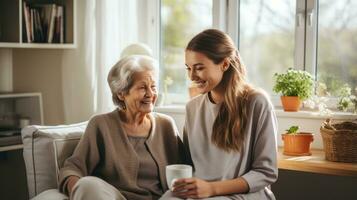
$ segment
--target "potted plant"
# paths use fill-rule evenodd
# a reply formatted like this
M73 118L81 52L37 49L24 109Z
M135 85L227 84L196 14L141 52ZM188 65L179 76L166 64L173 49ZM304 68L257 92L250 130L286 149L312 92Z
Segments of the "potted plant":
M301 101L308 99L312 95L313 91L314 84L314 80L310 73L306 72L307 71L296 70L289 68L286 73L279 74L275 72L274 78L275 76L276 80L273 90L277 93L282 93L281 100L283 105L284 111L298 111L301 105Z
M313 140L313 135L312 133L304 132L298 132L299 128L298 126L291 126L290 128L285 131L288 131L284 134L282 134L282 139L284 143L284 149L283 153L284 155L297 156L306 156L311 155L310 146L310 144Z
M353 107L352 109L354 113L357 113L357 98L356 96L352 94L352 90L348 84L344 84L341 89L340 87L339 93L339 97L337 105L337 108L345 112L351 107ZM355 93L357 94L357 86L355 89Z

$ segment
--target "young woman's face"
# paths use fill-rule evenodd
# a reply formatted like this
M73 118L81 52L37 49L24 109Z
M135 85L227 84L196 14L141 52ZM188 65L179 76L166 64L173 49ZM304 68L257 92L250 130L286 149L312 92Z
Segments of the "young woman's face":
M139 112L142 113L149 113L153 111L154 106L157 96L156 84L153 71L144 71L142 72L138 72L134 73L133 77L133 84L130 88L128 94L121 95L117 96L124 101L126 105L126 110L134 114Z
M216 89L216 88L222 80L223 74L225 70L224 62L216 64L206 56L203 54L198 52L187 50L185 53L185 59L187 72L190 80L194 82L200 93L206 93Z

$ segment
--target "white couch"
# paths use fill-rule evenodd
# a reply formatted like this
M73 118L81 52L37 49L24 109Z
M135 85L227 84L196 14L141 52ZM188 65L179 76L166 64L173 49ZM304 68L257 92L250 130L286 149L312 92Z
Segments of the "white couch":
M73 152L81 136L84 132L88 122L83 122L77 124L53 126L29 126L23 129L21 133L24 146L23 151L23 155L26 168L27 182L29 194L29 199L38 200L43 199L50 200L69 199L58 191L58 171L63 164L66 158L68 158Z

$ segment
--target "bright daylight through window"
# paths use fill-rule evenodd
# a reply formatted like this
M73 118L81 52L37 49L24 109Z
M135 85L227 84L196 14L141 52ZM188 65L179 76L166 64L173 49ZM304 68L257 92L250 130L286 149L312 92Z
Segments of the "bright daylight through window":
M275 73L283 73L289 68L294 68L300 70L305 70L312 74L320 87L317 91L324 90L324 95L330 99L341 96L341 87L353 94L357 93L357 59L355 55L357 51L357 1L345 0L266 0L262 1L248 0L228 0L216 2L204 0L161 0L161 64L162 68L161 81L161 93L166 93L165 104L185 103L188 99L187 90L189 83L184 66L184 50L185 46L192 36L204 29L213 27L212 21L217 21L223 24L213 25L221 28L229 34L233 23L233 29L238 30L236 36L230 35L236 41L244 62L247 68L249 81L255 85L264 89L274 97L278 95L272 91ZM218 5L225 7L224 12L214 8ZM213 19L218 16L225 20ZM213 13L218 11L223 13ZM235 12L233 16L231 12Z
M274 73L278 72L279 73L284 72L290 67L294 67L294 47L295 43L294 39L295 31L295 13L296 11L295 2L290 0L279 1L273 0L258 1L248 0L242 0L240 7L240 19L239 48L244 62L247 68L249 80L253 84L266 90L267 92L272 93L272 91L274 80Z
M188 87L190 82L188 79L185 68L184 57L184 49L191 38L199 32L205 29L212 27L212 1L206 0L161 0L161 31L162 35L161 42L161 58L160 62L162 67L160 91L162 95L166 95L164 104L186 103L188 97Z
M334 96L339 95L339 90L344 84L348 84L354 90L357 86L357 58L356 54L357 50L357 1L345 0L333 1L335 0L320 0L319 3L318 44L317 69L317 75L318 81L326 84L328 91Z

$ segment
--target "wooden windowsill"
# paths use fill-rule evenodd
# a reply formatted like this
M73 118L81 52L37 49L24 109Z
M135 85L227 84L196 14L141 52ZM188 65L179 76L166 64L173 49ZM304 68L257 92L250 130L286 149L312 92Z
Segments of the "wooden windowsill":
M305 172L310 172L314 173L334 175L347 176L352 176L357 177L357 163L351 163L333 162L325 160L325 155L323 150L312 150L312 156L287 156L282 154L283 150L282 148L279 148L278 157L278 168L281 169L291 170Z

